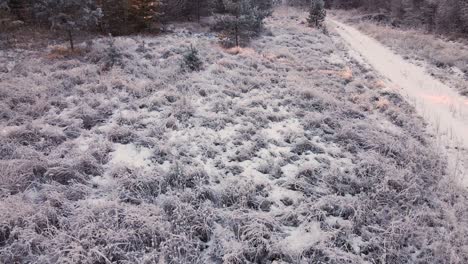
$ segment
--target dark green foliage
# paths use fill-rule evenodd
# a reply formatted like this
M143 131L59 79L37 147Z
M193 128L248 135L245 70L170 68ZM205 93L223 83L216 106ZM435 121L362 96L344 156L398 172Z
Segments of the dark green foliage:
M115 45L115 41L113 37L111 35L108 40L108 46L106 59L105 64L105 68L108 69L109 69L116 65L121 65L122 63L122 55Z
M0 0L0 10L9 10L9 1L5 0Z
M462 30L466 33L468 33L468 0L465 0L460 2L460 7L459 11L461 24L462 26Z
M200 22L202 16L209 16L212 11L216 9L216 1L212 0L162 0L163 19L164 21L183 20L181 19L190 20L196 20Z
M191 45L189 50L188 51L184 56L183 61L183 68L185 68L191 71L199 71L201 68L203 64L203 63L199 57L198 52L198 50Z
M103 11L103 17L101 27L102 31L116 35L120 35L129 34L146 30L151 30L153 26L158 24L162 15L162 9L160 0L121 0L117 1L113 0L100 0L100 5Z
M392 20L390 24L394 26L402 25L411 27L415 26L422 26L426 28L430 31L468 33L468 0L326 0L327 6L334 8L343 8L347 9L354 8L361 8L372 13L378 13L386 15ZM311 0L293 0L294 3L303 3Z
M219 33L220 43L227 47L238 46L243 46L247 44L250 39L258 35L263 28L263 19L270 14L270 9L261 9L261 6L250 0L223 0L223 7L226 14L217 15L215 24L211 28ZM267 8L270 6L266 5L262 8Z
M100 8L98 8L94 0L39 0L34 5L34 11L37 18L44 20L48 20L52 29L62 30L66 32L72 50L74 49L73 36L74 31L90 29L92 27L97 25L102 16L102 12Z
M310 26L318 28L321 28L325 19L326 15L325 5L323 0L313 0L309 9L309 15L308 19L307 19Z
M68 1L62 0L0 0L0 18L10 16L15 20L20 20L28 24L47 25L66 30L68 37L73 37L72 33L77 30L98 31L115 35L122 35L151 30L156 33L160 28L160 24L178 20L200 21L203 16L210 16L218 13L218 25L214 27L224 33L222 38L239 46L261 30L262 19L271 14L274 0L72 0ZM83 28L83 21L91 22ZM225 38L226 34L230 37Z

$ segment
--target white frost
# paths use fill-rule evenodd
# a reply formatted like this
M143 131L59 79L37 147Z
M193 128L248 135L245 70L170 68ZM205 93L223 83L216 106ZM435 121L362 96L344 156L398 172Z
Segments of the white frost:
M321 231L319 222L307 223L309 224L302 225L290 231L288 236L284 239L282 244L284 248L292 254L297 255L301 255L305 251L320 241L324 241L324 236L325 234Z
M115 150L112 154L112 158L110 162L111 165L128 165L136 167L141 167L145 168L151 165L151 161L150 158L152 153L150 149L142 147L137 148L134 144L126 144L128 145L120 144L115 144Z

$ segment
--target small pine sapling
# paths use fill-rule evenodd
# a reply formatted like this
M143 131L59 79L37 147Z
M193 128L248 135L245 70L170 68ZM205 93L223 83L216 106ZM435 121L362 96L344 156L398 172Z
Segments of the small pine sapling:
M197 71L201 70L203 63L199 57L198 50L191 45L187 53L184 55L183 60L183 68L185 68L191 71Z
M113 35L109 34L109 37L106 42L107 42L108 47L106 51L106 59L104 63L104 69L108 70L115 66L116 65L122 65L122 55L118 49L115 45L115 39L111 36Z
M309 9L309 16L307 19L309 26L313 27L320 28L322 27L325 20L326 16L325 4L323 0L313 0Z

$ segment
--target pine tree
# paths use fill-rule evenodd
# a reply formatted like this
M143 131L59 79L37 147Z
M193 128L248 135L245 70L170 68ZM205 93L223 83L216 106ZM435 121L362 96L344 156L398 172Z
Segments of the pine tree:
M9 2L6 0L0 0L0 26L5 26L3 25L1 20L2 20L6 17L8 17L11 11L10 7L9 6Z
M20 21L25 21L30 20L32 8L31 9L32 3L36 3L34 1L30 0L3 0L4 3L6 3L7 8L9 12L13 15L14 15L15 19L22 20ZM3 4L4 7L5 5L6 4Z
M468 33L468 0L459 0L459 7L460 21L462 30L464 33Z
M163 17L163 21L166 22L173 20L176 20L182 18L189 18L190 12L190 7L191 1L189 0L162 0L162 6L164 15Z
M65 31L72 50L74 49L74 37L73 35L75 31L84 30L97 25L102 15L101 9L97 7L93 0L40 0L35 3L34 8L37 17L44 19L48 19L52 29L61 30Z
M150 28L153 23L158 22L158 19L161 14L160 9L161 4L160 1L154 0L131 0L131 13L136 23L138 23L141 27L146 29Z
M252 2L253 6L257 8L258 10L262 12L265 17L271 14L271 12L273 9L273 0L255 0L253 1Z
M182 66L190 71L199 71L201 68L203 64L203 63L200 58L198 52L197 48L196 50L191 44L190 48L184 56L183 60L183 64Z
M0 10L7 10L11 9L9 7L9 1L5 0L0 0Z
M102 26L103 31L116 35L129 34L134 32L138 32L142 30L149 29L153 24L157 24L160 20L162 13L161 1L157 0L98 0L99 7L102 7L104 16Z
M457 14L459 13L458 6L457 7L458 0L444 0L440 1L437 9L436 18L435 20L436 24L437 30L444 32L449 32L453 31L458 27L459 27L456 22Z
M259 8L253 5L251 0L223 0L223 6L226 11L226 14L218 15L216 18L216 22L212 29L220 32L219 36L222 44L228 47L233 46L240 46L245 44L253 37L259 34L263 27L263 20L267 14L265 11L259 10Z
M425 0L424 4L421 6L421 10L422 22L426 25L429 32L432 32L435 28L436 17L437 9L437 0Z
M190 20L194 18L199 22L200 22L202 16L211 15L212 11L219 12L223 13L223 0L162 0L162 4L164 12L164 21L178 20L184 18ZM268 1L270 0L263 0Z
M307 20L310 26L319 28L323 26L323 23L325 19L326 15L325 5L323 0L313 0L309 9L309 16Z

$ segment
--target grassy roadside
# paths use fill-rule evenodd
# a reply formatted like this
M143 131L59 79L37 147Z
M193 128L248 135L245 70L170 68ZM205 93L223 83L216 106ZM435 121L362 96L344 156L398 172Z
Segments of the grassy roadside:
M173 34L157 37L116 37L112 45L104 38L82 46L83 54L63 57L51 56L51 50L2 50L0 59L7 64L7 72L0 72L0 127L0 195L0 262L7 263L423 263L466 263L468 259L468 200L465 192L454 186L445 176L446 164L432 145L423 122L399 95L389 92L376 74L348 56L345 46L319 31L304 27L302 14L291 10L278 10L267 22L267 34L254 41L249 49L225 50L220 48L211 34L180 27ZM203 64L201 72L188 72L179 66L190 45L198 48Z
M448 85L457 89L463 96L468 96L468 48L467 41L454 41L430 34L426 33L421 30L413 29L400 29L366 20L361 19L364 15L357 10L350 10L346 11L340 10L333 10L329 12L335 18L353 25L361 31L371 36L400 54L406 59L408 59L417 64L421 64L426 67L429 73L441 80Z

